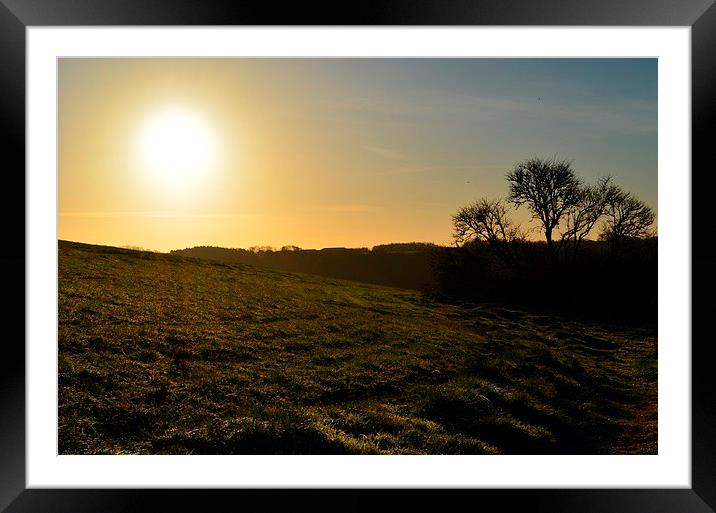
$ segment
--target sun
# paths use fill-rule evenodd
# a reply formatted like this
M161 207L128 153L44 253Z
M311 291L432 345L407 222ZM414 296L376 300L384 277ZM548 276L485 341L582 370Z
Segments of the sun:
M169 107L154 113L147 119L141 128L138 140L139 155L146 173L164 185L189 185L206 178L207 174L211 172L216 160L216 143L214 134L206 120L198 113L189 109L174 107Z

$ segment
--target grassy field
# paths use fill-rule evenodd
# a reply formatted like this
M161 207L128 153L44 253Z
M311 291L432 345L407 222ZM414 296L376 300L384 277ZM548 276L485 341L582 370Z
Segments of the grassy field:
M484 305L455 306L428 302L417 292L233 264L60 241L59 252L59 452L65 454L378 453L478 454L579 453L657 453L656 328L610 326Z

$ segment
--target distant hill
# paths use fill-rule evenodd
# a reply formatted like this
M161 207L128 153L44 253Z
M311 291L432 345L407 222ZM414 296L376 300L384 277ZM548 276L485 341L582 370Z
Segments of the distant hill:
M171 251L171 255L176 255L263 266L269 268L351 280L416 290L420 290L433 282L432 260L434 251L440 247L433 244L412 242L379 245L372 248L345 248L303 249L293 246L286 246L280 250L274 250L269 248L233 249L209 246L203 246Z

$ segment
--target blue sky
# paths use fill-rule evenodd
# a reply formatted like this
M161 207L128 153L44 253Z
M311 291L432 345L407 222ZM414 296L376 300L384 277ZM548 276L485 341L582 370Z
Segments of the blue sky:
M588 180L609 173L620 183L656 207L657 165L657 61L653 59L444 59L434 60L410 59L398 61L315 61L316 75L322 77L332 91L342 91L348 114L340 117L347 123L359 126L363 132L380 134L373 145L410 163L417 169L430 169L448 181L464 177L473 185L472 192L494 194L501 192L504 174L514 162L534 155L563 157L572 160L578 173Z

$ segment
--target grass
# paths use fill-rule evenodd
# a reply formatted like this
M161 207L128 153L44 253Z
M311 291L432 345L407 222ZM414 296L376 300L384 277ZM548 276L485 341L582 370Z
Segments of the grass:
M616 454L657 453L657 400L656 329L603 325L485 305L447 305L428 302L417 292L234 264L59 241L59 453L64 454L416 454Z

